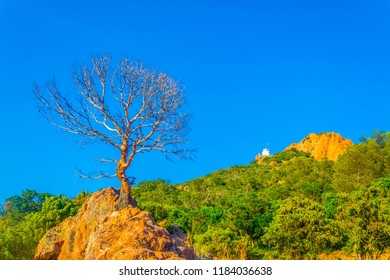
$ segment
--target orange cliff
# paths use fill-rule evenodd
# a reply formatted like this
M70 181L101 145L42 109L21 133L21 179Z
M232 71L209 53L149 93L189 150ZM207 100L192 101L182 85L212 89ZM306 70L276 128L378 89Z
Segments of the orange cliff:
M322 158L326 158L330 160L336 161L338 157L344 153L353 143L351 140L344 138L339 134L332 132L327 133L323 133L317 134L312 133L305 137L301 142L292 144L285 149L286 150L295 148L299 151L310 153L313 158L317 160L321 160Z
M171 260L194 259L194 250L186 243L186 235L176 226L172 226L172 235L164 228L157 225L150 214L137 208L129 206L120 210L116 210L119 192L112 188L107 188L93 194L83 205L76 216L68 218L47 232L38 245L35 259L47 260L51 259L74 260L141 260L145 259L160 260Z

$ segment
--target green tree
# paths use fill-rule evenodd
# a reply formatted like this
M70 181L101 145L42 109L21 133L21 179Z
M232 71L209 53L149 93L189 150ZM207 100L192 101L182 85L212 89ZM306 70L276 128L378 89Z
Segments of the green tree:
M234 259L238 260L247 258L248 249L251 243L249 236L239 236L237 232L233 231L229 228L223 229L219 227L214 228L210 227L207 231L201 234L196 235L194 239L196 243L195 247L198 256L206 256L211 254L216 256L221 259Z
M70 199L66 198L60 195L56 197L47 197L45 201L42 206L42 209L38 212L30 214L26 217L26 221L25 225L31 230L31 237L37 244L46 232L50 229L55 226L66 218L75 215L79 209L75 206Z
M368 187L363 187L348 194L341 195L338 210L336 217L347 239L345 249L350 252L354 253L360 259L378 259L385 249L390 248L390 174L389 176L376 180Z
M54 196L46 194L38 194L36 191L26 190L21 197L15 196L9 199L12 203L10 206L8 214L0 218L0 259L9 259L14 260L33 259L38 244L40 240L49 229L55 226L66 218L76 214L81 205L85 200L88 195L86 192L82 192L74 199L69 199L62 196ZM43 203L39 198L45 197Z
M338 230L334 220L326 219L325 212L319 203L303 197L292 197L285 200L279 209L275 212L275 217L261 240L275 253L274 257L281 259L314 259L318 253L330 248L340 241Z
M383 130L375 130L373 133L373 135L368 137L360 137L360 139L359 140L364 143L366 143L370 140L374 140L377 145L379 148L383 148L387 145L390 138L390 133L387 132Z
M16 222L22 220L24 216L30 213L36 212L40 210L44 201L46 197L51 195L47 193L39 193L34 190L26 189L21 196L17 195L11 197L5 200L3 207L2 216L7 217Z
M323 193L331 188L333 162L329 160L325 159L318 161L312 158L304 157L298 157L288 161L281 166L277 173L281 174L283 184L292 192L296 194L303 194L313 199L320 200Z
M349 192L363 186L368 186L372 180L385 176L390 171L390 151L388 138L385 138L376 136L375 138L368 138L363 142L353 146L343 155L338 159L334 166L333 187L340 192Z

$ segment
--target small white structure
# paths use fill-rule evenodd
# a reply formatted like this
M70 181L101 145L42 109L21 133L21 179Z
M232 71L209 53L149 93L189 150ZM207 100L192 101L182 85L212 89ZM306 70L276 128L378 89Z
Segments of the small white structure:
M257 161L265 157L271 156L269 149L265 148L264 148L261 154L260 153L256 155L255 160L257 160Z
M269 149L265 148L264 148L261 155L264 157L265 156L270 156L270 152Z

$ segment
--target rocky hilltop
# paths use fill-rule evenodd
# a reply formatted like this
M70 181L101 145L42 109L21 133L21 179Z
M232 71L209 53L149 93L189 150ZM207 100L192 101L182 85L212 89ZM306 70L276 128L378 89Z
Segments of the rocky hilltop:
M345 152L347 148L354 144L351 140L344 138L339 134L332 132L327 133L316 134L312 133L305 137L302 141L298 143L294 143L287 147L286 150L294 148L300 151L303 151L311 154L311 156L317 160L321 160L322 158L326 158L335 161L339 156Z
M119 192L111 187L97 192L88 198L76 216L68 218L58 225L47 232L38 245L35 259L47 260L51 259L74 260L142 260L146 259L161 260L168 259L173 260L194 258L194 250L186 244L186 236L179 228L174 226L172 235L165 229L156 225L153 218L149 213L130 206L121 210L117 210L117 203L119 196Z

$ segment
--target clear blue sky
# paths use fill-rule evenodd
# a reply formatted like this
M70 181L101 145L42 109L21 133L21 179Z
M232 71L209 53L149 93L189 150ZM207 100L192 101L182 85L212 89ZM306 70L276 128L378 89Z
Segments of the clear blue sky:
M160 153L137 156L128 173L140 181L163 178L175 183L186 181L222 168L248 163L268 144L272 154L281 151L291 143L298 141L311 132L335 131L356 142L361 135L370 135L374 129L390 130L389 114L390 94L390 4L387 0L267 1L202 1L118 1L42 1L0 0L0 79L1 91L0 114L0 142L1 168L0 201L29 187L41 192L74 196L81 190L95 191L108 185L119 186L117 180L87 181L76 178L75 167L93 172L101 166L93 160L97 155L104 156L112 148L99 146L81 147L77 139L47 124L36 111L32 94L33 80L42 84L54 75L63 91L71 91L70 74L72 64L88 62L92 53L109 53L118 59L124 56L143 61L164 71L179 80L185 86L188 103L187 110L193 113L191 143L198 151L196 160L168 162Z

